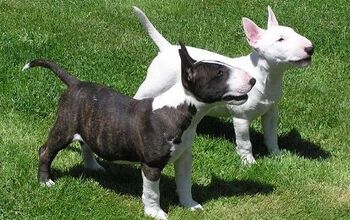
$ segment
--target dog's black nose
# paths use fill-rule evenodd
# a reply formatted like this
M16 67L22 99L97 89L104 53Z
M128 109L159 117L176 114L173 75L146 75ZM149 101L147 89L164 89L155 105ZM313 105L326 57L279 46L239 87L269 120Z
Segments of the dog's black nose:
M253 86L255 85L256 81L256 79L255 78L251 78L249 81L249 84Z
M311 56L314 52L314 46L309 46L311 47L305 47L304 50L307 54Z

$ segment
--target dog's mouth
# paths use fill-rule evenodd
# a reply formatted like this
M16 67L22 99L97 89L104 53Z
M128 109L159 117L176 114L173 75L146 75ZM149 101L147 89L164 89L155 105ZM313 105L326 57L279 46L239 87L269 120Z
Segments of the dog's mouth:
M248 95L246 94L237 96L230 94L229 95L225 95L223 98L224 101L228 103L226 104L239 105L240 105L246 102L248 98Z
M310 66L310 64L312 60L311 56L303 59L302 59L294 61L290 61L288 62L294 65L301 67L307 67L309 64Z

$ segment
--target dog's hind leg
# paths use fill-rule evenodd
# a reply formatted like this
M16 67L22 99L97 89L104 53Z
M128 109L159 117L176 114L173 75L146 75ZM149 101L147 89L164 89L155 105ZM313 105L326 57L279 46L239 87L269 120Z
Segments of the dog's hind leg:
M189 208L193 211L196 210L203 210L202 206L200 204L193 200L192 195L191 189L192 185L191 179L192 169L192 151L191 146L174 162L175 174L176 186L179 199L180 202L184 207Z
M275 155L280 153L280 150L278 144L278 136L277 132L278 118L278 108L279 107L275 106L273 108L262 116L262 122L264 134L264 141L270 153Z
M80 142L82 151L82 156L84 164L84 168L87 170L98 171L105 171L105 170L97 161L95 156L93 152L87 144L83 142Z
M50 178L51 164L58 152L68 146L68 145L71 141L73 137L74 136L70 135L68 129L62 129L57 122L56 122L55 126L51 129L47 142L42 146L40 147L39 152L39 157L38 178L39 182L45 186L50 186L54 185L54 183Z

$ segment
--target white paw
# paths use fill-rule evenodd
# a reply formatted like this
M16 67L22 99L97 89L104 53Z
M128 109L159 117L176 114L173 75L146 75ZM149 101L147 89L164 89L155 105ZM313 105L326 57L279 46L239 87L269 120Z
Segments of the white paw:
M40 184L44 187L53 187L51 186L55 185L54 180L53 182L50 178L49 180L45 182L41 182Z
M191 211L202 211L203 209L203 208L200 204L196 203L198 204L191 207L190 208Z
M245 155L241 156L243 165L244 165L248 166L256 163L256 161L253 155L251 154L247 154L249 155Z
M203 210L203 208L200 204L193 200L189 200L191 201L181 202L180 202L184 207L189 208L190 208L191 211Z
M145 215L148 216L149 216L158 220L166 220L168 216L167 215L162 209L158 208L148 208L146 209L145 210Z

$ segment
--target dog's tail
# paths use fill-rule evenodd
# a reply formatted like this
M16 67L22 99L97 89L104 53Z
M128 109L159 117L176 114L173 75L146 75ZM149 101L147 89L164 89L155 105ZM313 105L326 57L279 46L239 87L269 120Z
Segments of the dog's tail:
M53 62L47 60L41 59L36 59L27 64L23 67L22 71L24 71L30 68L39 66L47 68L54 72L67 86L72 86L70 85L78 84L80 81L76 78L71 75L65 70Z
M158 47L160 51L161 51L171 46L171 43L164 38L153 25L144 13L144 12L137 7L133 5L133 9L134 13L138 18L143 27L144 27L151 38Z

